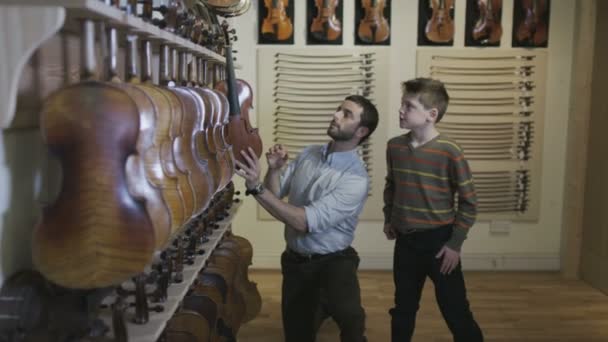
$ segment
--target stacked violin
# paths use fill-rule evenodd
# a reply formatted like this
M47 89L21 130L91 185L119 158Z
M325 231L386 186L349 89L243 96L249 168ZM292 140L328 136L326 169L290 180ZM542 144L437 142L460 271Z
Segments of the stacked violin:
M548 39L548 14L549 0L523 0L516 3L515 9L517 16L522 20L518 20L514 25L514 36L515 46L528 46L539 47L546 46Z
M64 178L61 191L55 202L46 208L34 234L33 245L34 261L38 269L51 281L69 288L95 288L117 284L144 269L156 251L162 250L173 236L181 232L185 224L202 213L208 206L212 195L223 189L230 180L234 167L231 147L222 134L228 120L227 101L222 93L197 85L197 79L187 77L186 52L161 45L160 70L161 87L152 84L150 43L143 41L144 72L139 80L137 36L128 36L127 83L119 80L116 68L117 42L116 28L110 27L99 32L109 37L101 43L107 50L106 76L103 80L98 78L95 56L95 23L87 19L83 23L81 82L54 93L46 100L41 118L42 133L48 146L61 162Z
M386 0L362 0L362 8L366 11L359 23L357 33L359 39L365 43L381 43L387 41L390 35L390 29L388 21L384 14L384 10L386 6Z
M432 8L432 14L425 27L425 36L430 42L437 43L448 43L454 40L454 23L451 11L454 6L454 0L429 0Z
M264 3L267 14L262 23L261 28L261 34L267 39L274 41L285 41L293 36L293 24L291 18L286 14L286 9L289 5L289 0L265 0Z
M473 28L472 34L472 38L481 44L486 45L499 44L502 34L502 28L500 15L502 6L502 0L478 0L479 17Z
M59 162L62 170L62 186L56 199L46 207L33 232L32 253L37 273L21 275L3 286L2 293L9 303L0 307L0 315L14 317L16 324L0 324L0 340L19 330L23 334L35 331L46 338L57 334L84 341L127 341L127 322L142 325L151 320L149 316L166 311L173 312L184 293L176 300L173 296L192 281L191 267L196 264L198 272L208 261L208 273L223 281L222 297L203 306L198 302L188 313L186 303L169 325L176 340L208 341L213 330L220 336L234 336L242 323L256 315L261 305L255 284L248 281L246 273L251 260L251 246L235 237L218 242L230 227L227 218L233 214L235 155L252 145L260 156L262 147L259 135L247 120L252 97L251 87L235 77L230 42L235 39L226 24L221 28L215 15L202 2L190 8L174 0L167 7L153 8L150 0L145 0L143 18L181 36L199 39L201 44L216 44L226 53L227 66L211 53L195 52L160 40L158 70L153 70L153 46L148 37L137 32L119 32L120 23L89 18L81 18L81 63L80 82L54 92L44 102L40 125L44 141ZM117 70L120 45L125 46L124 73ZM129 0L127 11L136 16L138 0ZM202 328L185 331L179 327L199 321ZM151 20L154 9L164 14L163 20ZM113 328L109 334L97 318L101 318ZM154 84L154 72L158 72L159 84ZM209 327L209 335L204 333L204 321ZM214 306L219 318L211 317ZM22 306L20 301L38 304ZM206 12L208 21L199 16ZM110 3L118 8L119 0ZM91 336L106 336L96 340Z
M342 26L341 21L337 18L336 11L339 5L339 0L315 0L314 2L316 9L316 14L312 20L310 27L310 33L313 38L320 42L334 42L339 40L342 35Z

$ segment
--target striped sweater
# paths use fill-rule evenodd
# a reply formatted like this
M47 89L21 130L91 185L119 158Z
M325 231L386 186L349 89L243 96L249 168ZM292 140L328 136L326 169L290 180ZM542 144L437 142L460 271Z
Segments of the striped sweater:
M428 142L415 148L411 146L411 133L389 139L387 150L387 174L384 192L384 209L385 223L391 223L396 230L403 233L413 229L429 229L453 223L454 229L451 239L447 242L447 246L455 250L459 251L476 216L476 197L470 168L459 145L441 134Z

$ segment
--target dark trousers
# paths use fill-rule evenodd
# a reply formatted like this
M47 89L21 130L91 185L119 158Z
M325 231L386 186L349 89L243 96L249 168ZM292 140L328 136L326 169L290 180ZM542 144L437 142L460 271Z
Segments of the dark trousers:
M302 257L288 250L283 253L281 259L283 279L282 290L282 307L283 325L286 342L314 342L320 322L319 320L322 295L324 309L335 321L340 329L340 337L342 342L361 342L366 341L364 336L365 324L365 314L361 305L359 284L356 272L359 264L359 257L354 248L350 247L345 250L328 255L311 258Z
M443 226L429 231L421 231L405 234L399 234L396 241L394 255L395 307L390 310L391 318L392 342L407 342L411 340L414 331L416 316L425 280L427 276L433 281L435 288L435 296L442 315L454 337L454 342L479 342L483 341L482 333L470 310L466 294L465 284L460 262L450 274L440 274L442 259L437 259L435 256L451 236L452 232L452 226Z

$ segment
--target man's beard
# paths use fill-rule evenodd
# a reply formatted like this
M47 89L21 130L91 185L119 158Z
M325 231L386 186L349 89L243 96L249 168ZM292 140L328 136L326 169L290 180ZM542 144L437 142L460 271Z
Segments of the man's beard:
M339 130L336 125L336 130L332 130L332 126L330 124L330 126L327 130L327 134L335 141L346 141L350 140L354 137L355 133L355 130L351 131L343 131Z

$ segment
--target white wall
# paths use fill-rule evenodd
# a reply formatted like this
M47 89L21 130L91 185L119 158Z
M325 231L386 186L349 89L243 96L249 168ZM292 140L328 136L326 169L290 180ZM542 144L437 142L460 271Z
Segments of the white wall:
M568 112L575 10L575 0L551 1L548 69L543 160L542 201L539 221L532 223L513 223L509 235L489 235L489 222L478 222L473 228L463 250L464 268L469 269L559 269L561 219L567 118ZM381 120L388 120L388 132L375 132L390 137L403 133L399 130L397 111L400 100L400 82L416 76L417 23L418 1L410 0L392 0L390 61L391 77L389 84L379 85L378 91L388 91L390 102L385 106L391 110L381 114ZM253 199L246 198L245 204L240 211L234 225L235 232L248 238L254 246L254 268L279 268L279 256L284 247L282 223L257 220L256 204ZM360 222L354 245L361 255L361 268L373 268L390 269L392 261L392 242L388 242L382 233L382 222ZM233 21L240 39L234 44L241 69L237 71L237 76L248 81L255 89L258 76L256 72L257 26L257 1L253 1L251 11ZM295 47L306 47L306 1L295 0ZM354 47L354 1L344 1L343 28L343 47ZM465 0L456 0L455 21L456 31L454 48L464 48ZM511 42L513 0L503 0L503 29L502 48L509 49ZM254 109L251 116L267 115L272 113L256 113ZM238 178L235 183L242 189L242 181Z

